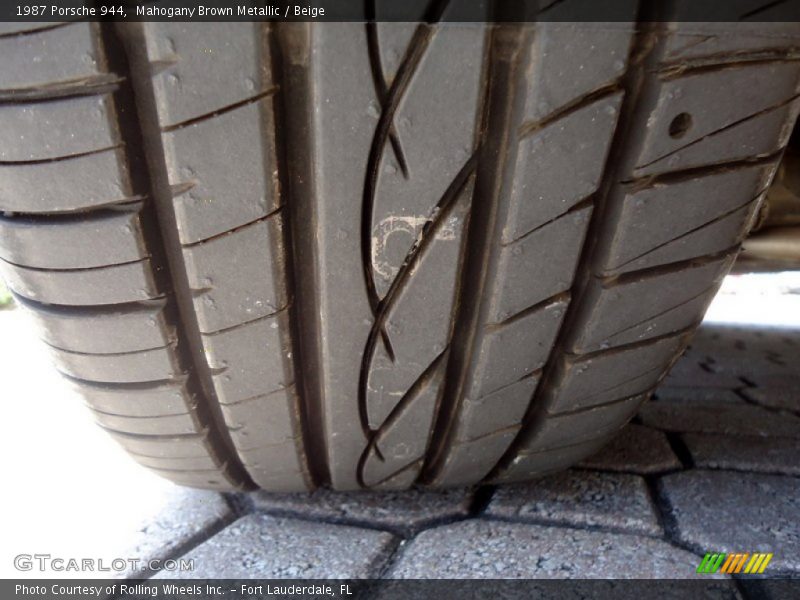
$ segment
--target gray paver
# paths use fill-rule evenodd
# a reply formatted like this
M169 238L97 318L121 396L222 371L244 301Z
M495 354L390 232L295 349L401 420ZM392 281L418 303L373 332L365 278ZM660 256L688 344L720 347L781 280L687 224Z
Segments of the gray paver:
M747 398L761 405L773 408L782 409L800 412L800 378L796 381L790 382L780 382L779 386L748 388L743 389L742 392Z
M471 520L427 530L408 543L388 577L402 578L635 578L693 578L700 558L663 541L649 537L496 521Z
M655 393L655 399L659 401L698 402L713 401L739 403L743 403L746 401L732 389L709 387L675 387L665 386L657 389Z
M713 372L703 367L694 355L688 354L678 361L664 380L664 385L671 387L713 387L730 389L742 386L743 382L736 376L726 373Z
M695 548L699 552L771 552L775 554L769 569L772 573L800 571L800 521L797 517L800 513L800 479L785 476L718 471L693 470L667 476L660 480L659 489L670 508L670 517L675 523L679 540Z
M637 475L570 470L547 477L528 484L501 487L495 493L486 511L489 516L540 523L557 523L575 526L597 526L629 532L650 535L660 535L662 531L644 479Z
M369 492L339 493L326 490L318 490L312 494L270 494L262 492L252 495L256 508L274 514L289 515L307 519L328 520L336 522L385 528L405 534L409 534L431 524L454 518L464 517L468 514L473 494L466 489L458 489L442 491L427 491L414 489L403 492Z
M701 402L651 402L642 407L639 415L643 424L667 431L686 432L715 433L772 437L774 436L800 438L800 418L790 414L778 414L756 406L721 402Z
M218 493L190 489L175 486L166 497L166 501L155 515L148 515L148 519L142 523L137 536L131 538L132 544L122 555L136 557L145 562L153 559L170 557L178 549L209 530L234 517L225 499Z
M195 571L160 572L158 577L197 578L363 578L376 575L394 547L393 536L389 533L340 525L333 525L272 517L262 514L250 514L237 521L184 556L195 561Z
M606 446L597 453L580 463L582 467L614 471L644 474L648 474L662 472L680 468L681 463L672 450L666 436L663 432L647 427L635 424L629 424Z
M682 437L691 454L695 466L703 468L726 469L792 475L800 475L800 445L797 440L786 438L737 437L714 434L684 434Z

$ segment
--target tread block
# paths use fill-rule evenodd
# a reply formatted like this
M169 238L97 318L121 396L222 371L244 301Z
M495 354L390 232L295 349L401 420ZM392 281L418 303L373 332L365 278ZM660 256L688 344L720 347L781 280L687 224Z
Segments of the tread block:
M502 484L529 481L533 472L538 476L566 469L598 451L607 444L611 436L606 435L573 445L532 453L522 453L517 455L510 464L509 468L490 481L496 484Z
M510 318L524 310L569 289L572 285L573 275L582 248L582 244L592 211L590 206L568 214L501 249L497 265L498 274L496 278L489 316L490 322L496 323ZM551 260L542 260L542 256L550 256Z
M82 308L55 308L37 305L31 313L43 331L43 339L49 344L60 349L74 352L98 354L125 353L164 347L172 343L175 339L174 328L168 321L164 314L165 300L157 300L132 306L126 309L116 309L112 307L92 311Z
M589 23L543 22L537 25L531 56L531 63L524 120L536 122L568 105L572 104L596 90L611 86L625 73L632 31L629 23ZM635 3L626 0L632 20L635 15ZM595 143L602 138L594 138Z
M125 433L139 434L178 435L195 433L196 429L193 419L189 414L152 416L140 417L108 414L96 411L91 411L97 423L108 429Z
M186 183L194 184L191 188L175 196L174 201L181 241L185 244L195 243L260 219L278 208L280 202L277 173L274 167L275 157L272 142L265 138L261 121L261 111L270 110L271 98L267 98L162 135L171 185L179 188Z
M795 62L778 62L768 65L744 66L688 75L684 77L662 82L657 91L658 101L647 120L650 124L637 157L633 175L638 177L702 166L709 163L709 156L716 163L743 159L775 152L785 144L792 130L792 125L800 103L791 100L800 92L800 66ZM684 114L689 115L689 126L684 133L670 134L670 128L676 117Z
M56 83L90 78L105 73L104 58L101 51L94 43L97 25L89 22L78 22L40 31L29 35L0 38L0 57L3 57L3 67L0 71L0 90L52 87Z
M280 332L281 328L288 328L288 315L282 313L215 334L203 335L203 339L207 361L213 372L214 385L220 402L224 404L230 404L286 388L294 382L291 375L286 374L284 356L289 357L291 351L283 347Z
M45 213L70 212L135 200L119 148L106 151L54 161L38 163L0 164L0 212Z
M119 136L112 124L114 120L110 115L112 102L111 95L105 94L39 102L0 104L0 161L36 161L56 159L92 152L117 146L120 142Z
M155 299L160 296L153 279L152 267L148 260L125 264L91 269L69 270L43 270L17 266L0 260L0 273L10 288L19 295L41 302L65 305L103 305L124 303Z
M174 125L221 109L241 101L271 87L271 69L264 68L263 64L269 65L269 57L264 55L266 45L259 37L260 24L246 22L186 23L147 22L145 26L147 52L151 62L166 67L153 75L153 83L158 105L159 116L163 126Z
M616 228L611 237L600 242L607 248L601 274L610 275L647 268L714 253L727 249L740 239L757 200L769 184L775 165L771 164L692 178L684 181L657 185L643 190L627 192L622 198L619 219L625 225Z
M163 470L213 470L217 467L209 454L203 456L178 458L174 457L160 457L144 456L128 451L131 457L141 465L146 467Z
M287 307L288 295L285 286L285 271L281 229L283 220L279 214L219 237L184 249L183 253L188 273L190 286L195 290L194 304L201 332L211 333L273 314Z
M272 492L293 492L310 489L303 472L304 466L301 462L301 457L297 451L297 443L293 441L240 452L240 456L244 465L254 482L265 490Z
M557 385L551 389L548 399L548 412L554 414L584 410L643 393L652 389L668 370L672 358L677 355L685 343L685 336L681 335L659 340L647 346L611 351L585 357L573 357L568 355L561 360Z
M294 402L290 394L294 395L294 386L286 389L231 404L220 404L232 438L238 450L251 450L265 446L281 444L296 438L292 423L300 417L293 413Z
M120 386L93 384L89 382L72 380L73 385L81 394L88 405L98 411L117 415L137 417L164 416L185 413L191 407L195 406L195 401L190 395L182 383L163 383L159 385L137 386Z
M486 477L495 466L498 457L502 456L517 435L519 428L510 428L473 440L457 443L445 459L442 475L436 482L438 486L455 487L469 485Z
M159 458L194 458L208 456L208 452L205 431L194 435L174 436L154 436L138 435L109 431L110 436L127 450L140 456Z
M541 422L537 430L528 433L520 450L520 454L531 454L560 447L565 445L565 441L569 444L584 442L600 437L611 435L624 425L636 412L648 394L620 400L614 403L588 409L580 412L561 415L552 415L547 419Z
M236 486L226 478L224 473L220 469L204 470L172 470L149 467L150 471L177 484L204 489L226 492L236 489Z
M581 319L581 326L575 329L569 345L571 352L584 353L641 341L684 329L698 322L720 283L735 259L735 255L728 255L705 263L666 273L643 273L635 279L604 283L596 279L591 282L587 291L588 309Z
M593 103L561 118L521 140L514 170L515 174L507 219L501 237L502 243L507 244L563 214L595 192L600 182L622 99L622 93L616 93Z
M515 382L541 368L549 355L554 340L567 308L568 302L562 298L512 321L496 326L490 326L485 330L484 341L477 349L477 358L470 395L474 397L484 396Z
M50 348L56 367L62 372L73 377L91 382L108 383L137 383L172 380L182 376L174 362L174 349L167 347L124 354L81 354L52 347Z
M539 381L539 376L531 375L479 398L465 396L462 402L461 417L465 427L459 429L459 441L469 441L512 426L520 424Z
M61 217L46 225L38 220L18 217L8 218L0 216L0 258L15 265L43 269L85 269L134 262L148 257L143 240L142 224L137 210L121 212L109 211L91 216Z

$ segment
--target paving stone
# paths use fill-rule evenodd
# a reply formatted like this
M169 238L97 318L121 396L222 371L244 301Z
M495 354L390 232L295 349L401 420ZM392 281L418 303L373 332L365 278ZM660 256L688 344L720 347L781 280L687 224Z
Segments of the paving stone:
M651 402L642 407L639 414L642 423L659 429L684 433L719 433L739 435L776 436L800 438L800 418L789 414L778 414L759 407L750 405L707 401L709 402Z
M715 354L721 352L759 353L763 354L768 353L772 354L785 352L790 353L800 347L800 336L795 332L789 329L764 325L750 326L736 326L719 324L715 325L703 324L698 330L690 344L692 351L702 353Z
M692 343L691 351L693 356L698 357L708 370L721 374L725 373L750 380L795 375L800 371L800 335L788 333L786 329L765 327L751 328L739 328L723 327L707 328L703 327Z
M388 577L407 578L678 578L694 577L700 558L659 539L632 535L476 519L425 530L406 546Z
M775 554L769 568L771 574L800 571L800 479L795 477L722 471L693 470L666 476L659 481L659 489L669 507L668 517L675 523L677 538L700 552L771 552Z
M743 385L742 381L736 376L726 373L718 373L712 372L701 366L700 361L691 355L684 355L673 367L663 382L663 386L678 387L710 387L734 389Z
M759 404L769 407L794 411L800 411L800 378L796 383L781 381L778 385L767 387L746 388L741 391L747 398Z
M744 377L748 379L761 376L782 376L791 375L792 371L796 368L775 357L767 355L759 355L746 351L734 356L719 353L709 356L704 362L708 369L719 375L730 375L740 378Z
M644 479L638 475L570 470L525 484L502 487L496 491L487 509L488 516L538 523L556 523L576 526L598 526L628 532L649 535L660 535L662 531Z
M703 468L726 469L793 475L800 475L800 445L797 440L786 438L769 438L745 436L729 436L714 434L684 434L682 437L692 456L695 466Z
M657 473L677 469L682 466L679 460L672 450L666 436L663 432L637 424L629 424L606 446L597 453L580 463L582 467L613 471L643 474Z
M363 578L376 575L394 547L394 537L389 533L366 529L271 517L263 514L250 514L238 520L185 555L185 559L194 559L195 571L159 572L158 577L203 578Z
M183 546L203 537L209 531L219 527L233 518L233 513L221 494L169 485L170 491L163 495L157 511L147 515L138 529L138 535L129 537L131 544L122 554L118 553L114 556L127 556L140 558L143 562L170 557ZM133 570L127 575L136 574Z
M426 491L415 489L402 492L363 492L347 493L318 490L312 494L270 494L262 492L252 495L256 508L270 513L316 520L329 520L335 522L384 528L408 535L425 527L449 519L464 517L468 514L473 495L469 490L461 489L438 491Z
M697 402L712 401L742 403L746 402L737 392L732 389L725 388L703 387L673 387L665 386L657 389L654 395L654 399L660 401L686 401Z

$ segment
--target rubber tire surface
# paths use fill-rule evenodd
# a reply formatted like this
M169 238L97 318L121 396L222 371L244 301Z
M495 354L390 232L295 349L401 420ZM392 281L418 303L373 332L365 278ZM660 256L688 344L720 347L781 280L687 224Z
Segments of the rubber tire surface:
M83 393L98 422L140 463L180 484L224 490L398 489L417 484L438 487L523 480L566 467L604 445L633 414L682 351L738 251L776 168L797 114L800 74L796 25L666 23L631 4L630 23L497 25L176 23L123 24L73 23L0 33L0 265L8 284L39 321L58 367Z

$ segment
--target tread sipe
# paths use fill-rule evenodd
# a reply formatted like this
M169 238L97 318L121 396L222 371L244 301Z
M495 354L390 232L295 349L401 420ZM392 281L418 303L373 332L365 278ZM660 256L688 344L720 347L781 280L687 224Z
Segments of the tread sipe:
M783 25L686 24L667 2L655 14L631 1L629 23L436 24L447 16L448 2L436 0L415 23L71 23L0 34L0 272L23 304L33 311L60 371L82 392L97 421L140 463L176 483L222 490L402 489L416 484L439 487L524 480L568 466L604 445L637 410L685 347L750 228L800 109L800 32Z

